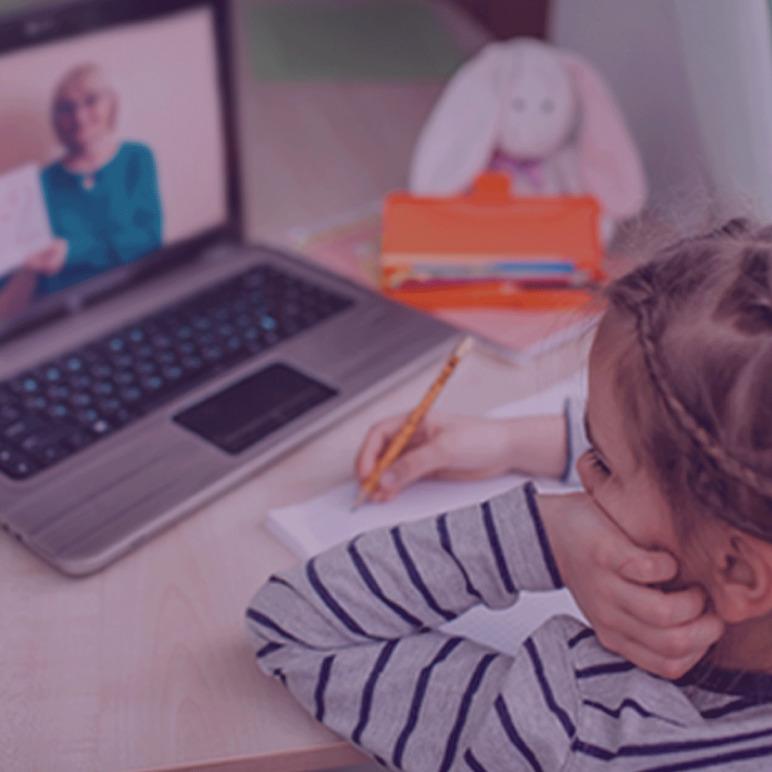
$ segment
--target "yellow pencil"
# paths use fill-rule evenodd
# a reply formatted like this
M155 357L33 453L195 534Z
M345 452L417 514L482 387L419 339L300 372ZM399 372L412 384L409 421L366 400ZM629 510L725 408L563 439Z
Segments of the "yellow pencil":
M400 454L416 431L419 424L453 372L459 362L469 351L473 344L473 339L467 335L459 343L452 352L441 371L421 401L410 414L402 426L393 438L383 454L378 460L374 468L363 484L351 511L355 510L363 504L376 488L382 474Z

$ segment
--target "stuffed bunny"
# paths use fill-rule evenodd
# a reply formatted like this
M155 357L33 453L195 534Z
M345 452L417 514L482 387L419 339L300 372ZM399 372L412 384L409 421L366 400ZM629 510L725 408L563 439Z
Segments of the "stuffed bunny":
M410 167L410 191L417 195L455 195L468 189L476 176L485 170L505 171L510 175L514 192L520 195L569 195L590 194L598 200L602 213L601 232L607 240L616 221L638 214L646 199L646 183L639 155L621 113L599 73L578 56L534 39L521 38L489 44L453 76L434 108L418 140Z

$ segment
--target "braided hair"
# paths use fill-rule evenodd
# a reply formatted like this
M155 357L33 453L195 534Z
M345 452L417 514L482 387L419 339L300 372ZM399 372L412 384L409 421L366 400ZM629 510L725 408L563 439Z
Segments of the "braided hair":
M715 231L679 242L661 251L654 259L613 283L607 291L609 310L599 333L599 340L626 320L634 340L628 342L624 363L617 367L617 382L642 455L683 526L688 527L689 512L706 510L732 525L772 543L772 229L754 229L745 221L734 219Z

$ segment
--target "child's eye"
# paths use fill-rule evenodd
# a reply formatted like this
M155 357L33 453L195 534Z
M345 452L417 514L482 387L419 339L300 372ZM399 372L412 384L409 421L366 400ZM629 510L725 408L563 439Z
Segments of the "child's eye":
M611 476L611 471L610 469L593 448L588 451L589 458L594 469L605 476Z

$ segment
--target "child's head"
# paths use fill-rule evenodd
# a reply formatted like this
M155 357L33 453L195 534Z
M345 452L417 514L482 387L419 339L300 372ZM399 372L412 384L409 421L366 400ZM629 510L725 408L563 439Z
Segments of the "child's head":
M752 230L740 221L732 221L721 229L664 249L655 259L614 283L607 294L609 303L592 350L587 423L597 453L584 456L578 466L586 487L608 513L640 544L669 548L681 559L684 580L702 583L726 621L742 621L743 612L726 602L727 581L740 578L760 589L759 570L767 573L771 585L754 614L772 610L772 230Z
M117 97L100 68L94 64L84 64L76 67L66 73L55 90L52 106L52 119L54 128L61 143L72 152L82 151L99 142L112 133L115 127L117 111Z

